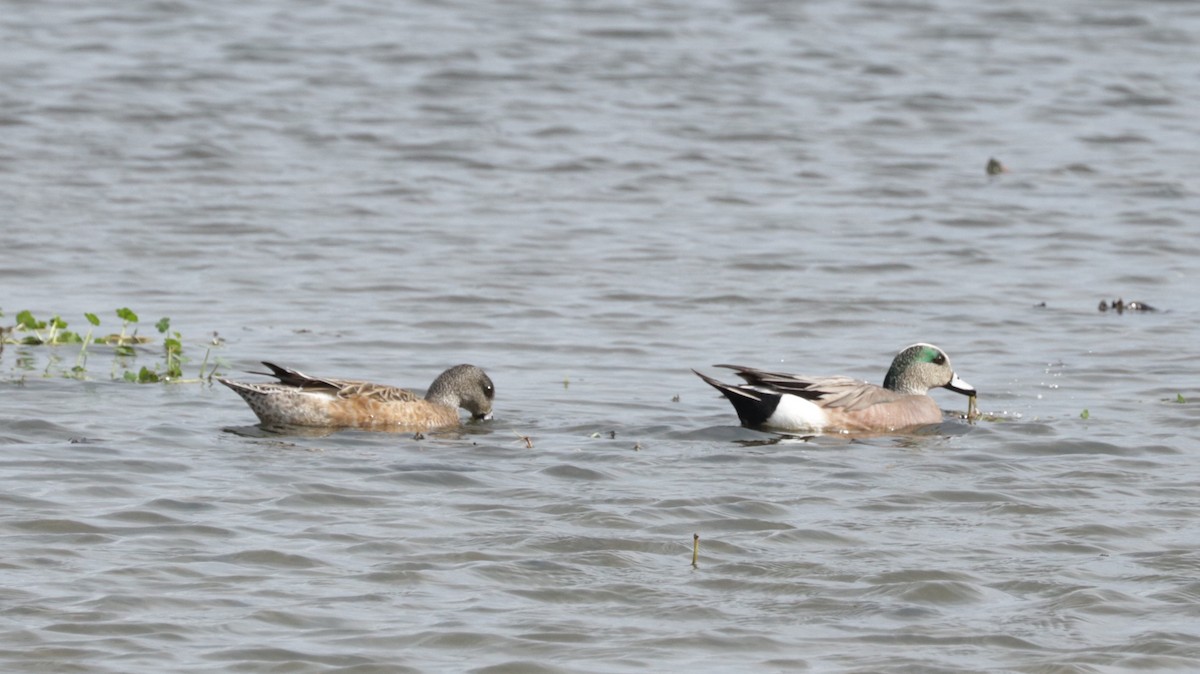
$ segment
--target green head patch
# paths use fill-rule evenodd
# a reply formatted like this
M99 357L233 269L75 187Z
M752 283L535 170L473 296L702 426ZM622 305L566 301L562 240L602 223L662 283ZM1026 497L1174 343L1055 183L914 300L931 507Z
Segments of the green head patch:
M946 355L938 349L928 345L920 345L918 351L913 359L916 362L925 362L932 363L936 365L944 365L946 362Z
M908 372L919 363L929 363L940 367L948 362L946 356L940 349L928 344L915 344L901 351L895 358L885 378L883 387L892 390L901 390L907 388L904 384L913 377Z

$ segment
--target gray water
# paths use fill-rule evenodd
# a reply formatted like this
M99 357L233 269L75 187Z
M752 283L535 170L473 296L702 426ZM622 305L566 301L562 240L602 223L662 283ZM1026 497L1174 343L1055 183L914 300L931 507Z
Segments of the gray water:
M1096 672L1200 670L1200 455L1196 431L1200 133L1200 5L1174 1L662 2L248 2L5 3L0 15L0 325L24 308L83 332L85 311L100 316L99 335L119 331L118 306L139 312L138 333L156 338L130 360L93 345L82 379L67 377L79 347L5 346L0 365L0 670L69 672ZM424 388L445 366L468 361L486 368L498 387L496 419L458 433L269 435L232 391L205 383L131 385L121 374L161 363L161 316L182 336L193 380L215 331L221 372L240 376L265 358L309 372ZM949 414L943 425L916 436L796 439L738 428L732 409L688 370L723 362L880 381L893 353L917 340L944 347L962 377L978 388L985 419L968 425L962 396L933 393ZM1097 303L1122 297L1159 307L1152 313L1099 313ZM985 176L989 156L1011 171Z

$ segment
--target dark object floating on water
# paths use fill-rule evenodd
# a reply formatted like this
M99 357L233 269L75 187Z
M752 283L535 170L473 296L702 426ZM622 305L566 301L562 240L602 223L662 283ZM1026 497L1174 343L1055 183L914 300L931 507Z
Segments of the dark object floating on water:
M1008 169L998 160L990 157L986 165L986 171L987 175L996 175L1008 172Z
M1098 307L1099 311L1105 312L1111 309L1122 315L1125 311L1138 312L1154 312L1159 310L1143 302L1135 301L1125 302L1120 298L1112 301L1111 305L1104 300L1101 300Z

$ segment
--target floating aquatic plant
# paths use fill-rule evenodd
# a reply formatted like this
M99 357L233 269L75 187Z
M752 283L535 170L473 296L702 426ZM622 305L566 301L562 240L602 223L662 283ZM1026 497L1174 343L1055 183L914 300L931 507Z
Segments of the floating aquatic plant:
M0 355L7 344L23 347L53 347L80 344L73 367L55 370L60 360L56 350L49 350L43 376L60 375L80 379L88 378L89 347L97 343L112 347L113 358L109 379L139 383L211 381L219 366L218 358L209 367L213 348L224 343L216 333L208 343L196 379L186 379L183 368L188 359L184 356L184 340L180 332L170 330L170 317L163 317L154 325L163 338L162 360L132 369L130 361L140 356L138 347L152 343L153 338L137 334L140 320L137 314L126 306L115 310L115 315L121 322L120 332L93 338L95 330L101 326L101 319L94 313L82 314L89 325L84 335L68 330L69 324L58 315L48 320L39 320L29 309L18 312L13 326L0 326ZM18 353L16 365L19 369L31 370L34 357L27 350Z

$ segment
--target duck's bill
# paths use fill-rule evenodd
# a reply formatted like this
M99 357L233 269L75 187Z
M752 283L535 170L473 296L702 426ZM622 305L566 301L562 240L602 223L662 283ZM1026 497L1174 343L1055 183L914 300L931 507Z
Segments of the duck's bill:
M955 373L950 382L944 386L945 388L964 395L973 396L977 395L976 389L972 386L958 377Z
M474 420L489 421L492 419L492 412L488 412L483 414L474 414L473 416Z

